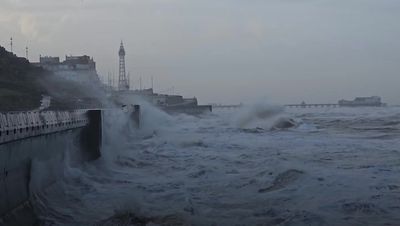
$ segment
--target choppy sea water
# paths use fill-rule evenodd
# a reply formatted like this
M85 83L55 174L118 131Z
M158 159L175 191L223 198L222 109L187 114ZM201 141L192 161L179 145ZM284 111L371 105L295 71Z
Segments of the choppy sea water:
M169 116L151 108L144 109L141 130L136 130L122 113L109 114L104 119L105 132L101 159L81 165L70 164L66 157L63 178L34 199L35 207L40 216L43 225L400 225L400 108L358 108L282 109L271 107L262 108L255 106L237 110L216 110L211 114L199 118L185 115ZM289 118L297 122L295 127L282 129L273 127L282 118Z

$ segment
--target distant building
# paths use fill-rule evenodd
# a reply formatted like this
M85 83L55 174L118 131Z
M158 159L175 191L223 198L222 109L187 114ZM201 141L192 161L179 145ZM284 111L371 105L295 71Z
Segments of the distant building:
M352 101L346 100L341 100L338 102L339 106L347 106L351 107L364 106L374 106L378 107L385 106L387 105L381 102L381 97L377 96L372 96L370 97L357 97L353 100Z
M62 63L63 65L68 67L68 69L77 70L95 70L96 68L96 64L93 59L86 55L82 56L66 56L66 60Z
M35 63L35 65L54 72L69 71L96 71L96 64L93 59L86 55L82 55L84 56L66 56L65 60L62 62L60 62L60 58L58 57L44 56L45 57L40 56L40 58L39 63Z
M118 95L123 99L126 99L123 97L133 97L134 100L136 98L135 97L161 107L168 106L197 106L198 104L197 98L193 97L194 98L184 98L183 96L179 95L171 95L154 93L152 88L148 88L150 89L135 90L117 91ZM128 99L130 98L125 98Z
M56 65L60 64L60 58L58 57L51 57L47 56L43 57L40 56L40 64L51 64Z

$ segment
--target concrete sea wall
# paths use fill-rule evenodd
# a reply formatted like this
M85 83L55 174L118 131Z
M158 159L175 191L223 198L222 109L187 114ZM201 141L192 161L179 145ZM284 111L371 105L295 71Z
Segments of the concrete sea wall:
M182 113L192 115L198 115L210 112L212 112L212 106L210 105L205 105L187 106L183 106L180 105L176 106L171 106L160 108L163 110L168 113L173 114Z
M62 164L65 158L65 154L68 150L76 162L85 161L95 159L100 156L102 137L102 112L99 110L81 110L77 111L67 111L59 112L55 111L43 112L28 112L0 113L0 225L34 225L37 221L30 202L31 195L41 190L53 183L62 172Z

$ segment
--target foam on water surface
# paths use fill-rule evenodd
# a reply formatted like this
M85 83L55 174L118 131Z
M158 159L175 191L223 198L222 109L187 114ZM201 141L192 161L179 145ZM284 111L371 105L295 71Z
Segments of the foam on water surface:
M242 112L222 110L198 118L182 115L171 117L148 106L141 132L127 125L127 119L122 115L108 115L104 120L106 127L102 159L78 167L69 166L66 162L63 178L35 199L44 225L53 223L59 225L171 225L386 225L396 225L400 220L400 181L398 176L400 172L400 135L399 130L400 108L357 108L319 109L269 110L265 107L262 114L253 109ZM298 123L298 127L282 130L270 130L275 120L282 117L291 118Z

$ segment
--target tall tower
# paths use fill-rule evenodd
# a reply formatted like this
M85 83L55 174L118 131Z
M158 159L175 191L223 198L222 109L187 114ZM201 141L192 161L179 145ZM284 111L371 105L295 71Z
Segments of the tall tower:
M122 40L121 42L119 52L119 77L118 90L129 90L129 86L127 82L125 66L125 52Z

